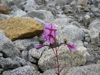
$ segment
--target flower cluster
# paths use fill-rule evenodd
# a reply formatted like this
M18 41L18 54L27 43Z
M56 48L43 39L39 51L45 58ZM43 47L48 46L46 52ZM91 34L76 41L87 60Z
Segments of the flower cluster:
M57 32L56 26L52 24L47 23L46 22L45 27L43 34L43 40L44 40L50 43L50 44L54 44L56 48L56 38L57 34L56 30ZM47 46L51 47L54 53L56 58L56 62L57 64L55 65L59 65L58 56L58 49L55 49L55 51L51 45L38 44L33 46L37 49L43 48L41 47ZM68 50L75 51L76 51L76 45L74 44L68 44L66 40L65 42L60 44L59 46L63 44L68 45L66 46L70 49ZM62 69L63 68L59 69L59 66L55 66L57 69L58 67L58 72L55 74L60 75L60 73Z

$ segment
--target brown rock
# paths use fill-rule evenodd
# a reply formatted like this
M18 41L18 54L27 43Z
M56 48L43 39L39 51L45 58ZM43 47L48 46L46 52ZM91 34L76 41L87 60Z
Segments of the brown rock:
M5 14L9 14L10 12L9 8L6 6L0 6L0 13Z
M38 35L42 33L43 27L37 23L34 19L30 18L20 18L14 17L16 18L12 18L5 20L0 21L0 30L4 30L6 34L6 36L10 38L12 40L20 39L25 38L30 38L34 36Z

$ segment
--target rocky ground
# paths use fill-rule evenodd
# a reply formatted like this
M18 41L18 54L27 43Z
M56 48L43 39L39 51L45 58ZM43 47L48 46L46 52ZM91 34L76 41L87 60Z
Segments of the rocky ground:
M40 43L44 44L48 44L50 43L46 42L41 39L44 26L45 23L48 23L55 24L57 28L57 43L62 43L64 38L67 38L67 42L70 43L76 43L77 45L77 51L73 52L69 51L67 47L68 46L61 45L63 46L60 46L58 54L59 54L59 62L61 66L65 66L65 68L61 71L61 75L100 75L100 0L0 0L0 75L56 75L56 68L52 66L51 62L54 62L54 59L51 59L54 57L53 53L51 49L47 47L44 47L38 50L37 50L32 46Z

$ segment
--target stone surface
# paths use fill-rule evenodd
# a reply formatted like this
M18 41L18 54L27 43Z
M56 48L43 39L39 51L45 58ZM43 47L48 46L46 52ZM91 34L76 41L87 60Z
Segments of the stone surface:
M20 67L13 70L7 72L3 72L3 74L1 75L38 75L38 72L37 74L33 71L35 70L34 67L26 66L22 67Z
M63 35L62 33L63 37L65 37L68 41L69 42L73 42L81 40L83 40L84 34L84 32L79 28L74 25L67 25L69 26L65 26L62 30L63 30Z
M33 18L36 17L42 20L49 21L53 21L54 20L54 16L53 15L50 11L44 10L34 10L32 11L27 13L27 17L28 16Z
M100 41L100 39L99 35L100 31L95 28L91 28L89 32L90 38L91 39L91 43L97 43L97 45Z
M99 33L100 31L100 20L98 19L97 19L93 21L89 24L89 29L93 28L98 29Z
M28 11L32 11L36 8L36 4L35 0L26 0L26 4L23 6L25 11L30 12Z
M0 14L0 20L4 20L10 17L10 15Z
M94 65L89 65L87 66L77 67L72 68L68 71L69 72L64 75L100 75L100 64L96 65L95 63Z
M22 17L26 15L26 12L21 10L21 9L17 10L16 11L12 13L11 17Z
M39 43L38 37L37 36L32 38L26 39L22 39L13 41L14 45L21 51L25 50L29 50L33 48L34 45Z
M0 13L3 14L10 14L10 11L8 7L6 6L0 6Z
M52 23L57 25L61 26L61 27L66 25L66 26L71 22L74 20L70 18L58 18L54 20L53 21Z
M15 46L11 40L5 36L4 32L0 30L0 51L3 55L3 57L7 58L5 57L9 57L14 58L15 56L19 56L20 52L19 51Z
M20 64L15 61L11 60L13 59L0 57L0 68L5 69L3 70L13 69L21 66L20 65Z
M42 47L44 48L38 49L38 50L34 48L29 50L29 55L31 55L33 57L37 59L41 58L41 56L43 52L44 51L48 48L46 47Z
M66 66L68 70L70 67L82 65L84 65L86 61L86 58L84 56L84 52L83 55L80 51L80 54L78 51L72 52L69 50L68 50L67 46L60 46L58 53L59 57L58 55L59 59L60 68L61 67ZM54 54L52 50L50 48L49 50L45 50L40 59L39 60L38 64L41 70L44 71L50 69L55 68L54 65L53 67L51 63L55 63L55 59L53 58L54 56Z
M17 56L14 58L14 61L18 62L18 63L22 66L26 65L26 63L25 59L21 58Z
M93 65L89 65L78 67L76 67L70 68L68 71L67 68L66 66L61 72L60 75L99 75L100 73L100 64L91 64ZM54 69L48 69L50 70L46 70L42 75L56 75L56 70Z
M8 37L12 40L20 39L24 38L28 38L38 35L42 33L43 27L37 23L34 19L30 18L11 18L9 19L0 21L0 29L5 31L7 37Z
M89 44L87 45L86 46L87 50L90 55L87 56L87 63L92 63L90 62L95 63L96 63L98 59L99 61L100 59L100 46L99 48L96 44L94 45Z

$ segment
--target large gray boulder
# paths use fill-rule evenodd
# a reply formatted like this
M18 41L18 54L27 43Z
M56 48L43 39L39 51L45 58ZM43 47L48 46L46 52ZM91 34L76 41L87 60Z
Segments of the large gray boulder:
M63 34L62 34L64 38L66 38L68 42L74 42L83 40L84 36L84 33L81 28L79 28L74 25L67 25L69 26L65 26L62 30Z
M66 67L61 71L60 75L100 75L100 64L91 64L93 65L88 65L79 67L75 67L71 68L68 70L67 71L67 67ZM48 69L50 70L46 70L42 75L56 75L56 69Z
M19 56L20 52L9 38L6 37L3 31L0 30L0 51L3 55L5 57L9 57L14 58L15 56Z
M36 74L34 71L35 70L34 67L26 66L22 67L20 67L10 71L6 72L7 71L3 72L3 74L1 75L38 75L38 71Z
M76 52L71 51L66 47L68 46L60 46L58 52L59 61L60 67L66 66L67 68L68 69L74 66L84 65L86 61L86 59L84 55L84 52L81 53L80 51L74 51ZM40 68L42 71L47 71L45 70L56 68L51 64L54 63L55 63L55 58L53 57L55 57L53 52L52 49L48 49L50 50L45 50L38 62L38 64ZM82 51L82 48L81 49Z
M89 65L80 67L76 67L72 68L68 71L69 72L64 75L100 75L100 64L95 64L93 65Z

